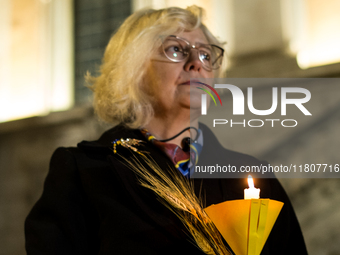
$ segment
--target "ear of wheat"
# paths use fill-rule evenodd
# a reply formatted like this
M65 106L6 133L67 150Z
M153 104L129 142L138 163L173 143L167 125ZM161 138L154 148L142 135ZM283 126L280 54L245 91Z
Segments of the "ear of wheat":
M178 217L187 229L195 243L204 253L213 255L214 254L219 255L232 254L224 244L221 235L213 223L203 209L202 201L195 195L193 183L180 174L177 170L169 168L166 174L151 157L143 155L142 157L146 164L146 166L135 157L132 161L123 158L129 168L135 172L141 185L153 191L157 194L159 200Z

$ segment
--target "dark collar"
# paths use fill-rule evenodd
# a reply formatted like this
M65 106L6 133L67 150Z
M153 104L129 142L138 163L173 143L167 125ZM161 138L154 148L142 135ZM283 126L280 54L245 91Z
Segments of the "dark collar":
M107 152L112 152L113 145L112 142L116 139L125 138L133 138L141 140L146 141L145 137L142 135L139 129L131 129L126 127L122 124L120 124L103 133L101 137L97 140L93 141L83 141L79 143L78 143L77 147L85 151L98 152L102 153L106 151Z
M116 139L125 138L123 139L129 138L133 138L141 140L146 141L146 139L142 134L139 129L131 129L127 127L122 124L120 124L103 133L101 137L97 140L93 141L83 141L77 144L80 149L93 152L97 152L112 151L112 142ZM216 149L221 149L223 148L213 133L205 124L199 123L199 129L201 129L203 134L204 143L203 144L203 150L211 144L213 144Z

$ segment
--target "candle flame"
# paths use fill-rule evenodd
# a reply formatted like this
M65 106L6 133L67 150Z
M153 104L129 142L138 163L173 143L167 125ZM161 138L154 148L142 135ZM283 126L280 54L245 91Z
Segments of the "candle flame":
M251 175L248 175L248 182L249 188L255 188L254 185L253 179Z

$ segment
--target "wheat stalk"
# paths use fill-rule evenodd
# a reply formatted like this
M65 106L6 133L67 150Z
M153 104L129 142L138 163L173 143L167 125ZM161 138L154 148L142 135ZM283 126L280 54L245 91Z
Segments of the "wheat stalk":
M162 170L152 158L142 155L145 162L146 166L141 163L135 156L132 162L123 157L128 167L134 171L139 178L139 181L141 185L155 192L158 196L160 201L178 217L190 233L196 244L204 253L211 255L219 255L232 254L223 243L220 233L203 209L202 201L195 195L193 183L180 174L178 171L173 169L169 166L168 175Z

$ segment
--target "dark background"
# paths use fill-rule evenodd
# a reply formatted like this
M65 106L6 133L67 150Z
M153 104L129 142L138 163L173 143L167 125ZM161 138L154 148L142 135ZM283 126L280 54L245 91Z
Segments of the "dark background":
M95 74L110 36L131 12L132 2L123 0L74 0L75 83L75 106L68 111L51 113L46 116L23 119L0 124L0 255L16 255L25 254L23 224L29 211L42 193L44 179L47 173L50 158L54 150L59 146L75 146L79 141L96 139L103 131L111 126L99 122L93 113L91 105L91 92L84 85L84 74L88 70ZM324 114L325 118L317 119L288 134L276 134L280 139L270 139L265 141L258 135L245 135L240 132L223 132L222 140L225 147L250 154L269 161L273 164L284 161L288 162L293 159L303 163L316 155L329 163L338 162L339 136L339 108L335 102L331 108L325 108L329 114ZM340 179L282 179L281 181L290 197L294 206L302 228L310 254L324 254L333 255L340 254L340 227ZM239 78L269 77L273 78L340 77L340 63L303 70L298 67L295 56L287 53L287 44L283 41L275 46L259 48L254 47L242 52L241 50L229 55L227 76ZM264 30L252 36L267 37L275 36L265 25L261 26L264 18L272 19L276 16L269 10L263 9L262 14L250 22ZM243 8L243 12L236 18L235 28L242 26L243 18L254 14L252 8ZM324 99L336 100L337 94L330 98L323 88L315 87L313 93L324 94ZM232 7L239 8L240 1ZM267 92L263 91L263 97L266 98Z

